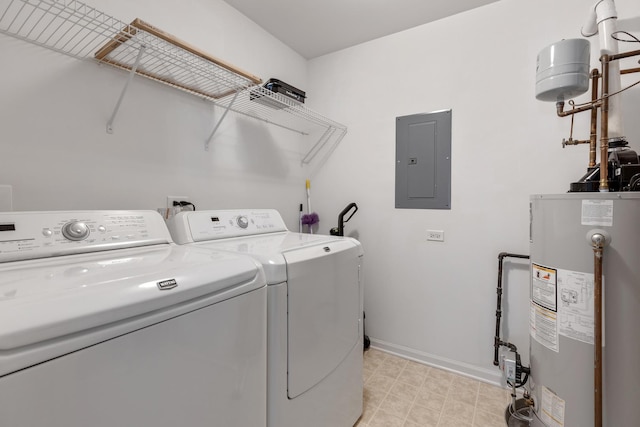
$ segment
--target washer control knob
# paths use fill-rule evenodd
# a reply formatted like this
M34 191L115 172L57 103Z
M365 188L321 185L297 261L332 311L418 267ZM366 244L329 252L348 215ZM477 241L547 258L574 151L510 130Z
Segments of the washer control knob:
M247 217L243 216L238 216L237 221L236 219L237 224L239 227L244 229L247 228L249 223Z
M62 233L64 237L70 240L75 241L80 241L85 239L89 236L90 232L89 227L83 222L77 221L73 221L65 224L62 228Z

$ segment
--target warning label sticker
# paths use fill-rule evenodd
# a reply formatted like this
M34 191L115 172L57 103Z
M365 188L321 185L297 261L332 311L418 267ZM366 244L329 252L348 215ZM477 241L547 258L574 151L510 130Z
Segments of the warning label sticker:
M582 200L581 221L581 225L590 225L613 226L613 200Z
M565 426L564 420L565 410L565 401L558 396L546 387L542 386L540 416L541 421L548 427L561 427Z
M558 324L557 313L540 306L532 301L530 309L530 335L538 342L549 349L559 353Z
M545 267L537 264L532 264L532 282L531 297L532 301L550 310L557 311L557 270L552 268Z
M541 344L554 351L559 352L559 335L590 344L594 344L594 274L553 268L532 263L531 301L530 316L530 335Z

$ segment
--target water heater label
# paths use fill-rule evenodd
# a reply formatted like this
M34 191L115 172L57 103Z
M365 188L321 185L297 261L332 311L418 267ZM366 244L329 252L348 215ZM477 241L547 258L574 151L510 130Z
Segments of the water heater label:
M565 425L564 421L565 415L565 401L546 387L542 386L540 416L539 417L544 424L549 427L564 427Z
M557 313L540 306L531 300L530 315L530 336L542 345L555 352L559 352L558 326Z
M546 267L532 262L531 267L532 278L531 287L530 330L531 337L541 344L553 351L559 352L558 325L557 300L558 289L557 282L557 269Z
M559 333L563 336L590 344L594 344L594 274L558 269L558 292L560 296L560 301L558 309L558 313L560 321L559 326Z
M581 219L581 225L613 226L613 200L582 200Z
M532 293L531 297L534 302L546 308L555 312L557 311L557 270L552 268L545 267L537 264L532 264Z

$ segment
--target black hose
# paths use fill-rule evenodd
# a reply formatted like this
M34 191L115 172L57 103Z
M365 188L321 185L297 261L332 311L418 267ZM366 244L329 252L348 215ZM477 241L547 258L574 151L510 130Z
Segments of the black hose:
M502 313L502 292L503 260L508 257L512 258L529 259L529 255L516 254L512 253L502 252L498 256L499 263L498 264L498 274L497 295L496 324L494 342L494 359L493 363L495 366L499 366L498 355L500 346L506 346L515 352L517 349L515 345L505 342L500 339L500 325Z

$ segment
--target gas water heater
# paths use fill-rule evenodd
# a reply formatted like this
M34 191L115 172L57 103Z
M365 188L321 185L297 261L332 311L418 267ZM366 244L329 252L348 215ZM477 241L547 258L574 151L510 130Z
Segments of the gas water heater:
M589 144L589 165L584 176L569 186L569 193L557 195L532 195L530 201L530 367L522 367L516 346L499 339L500 295L498 301L494 364L500 364L506 379L513 389L513 399L505 414L508 426L561 427L640 427L640 416L635 406L640 379L640 158L629 146L623 132L620 94L634 85L622 89L620 75L640 72L640 68L620 69L620 60L640 56L640 50L618 53L616 24L617 14L613 0L596 1L582 32L585 37L600 33L600 69L589 70L589 43L583 39L569 39L551 45L540 52L537 63L536 98L545 101L556 101L557 116L564 117L586 112L591 112L590 138L583 140L573 139L573 119L569 140L563 140L563 145ZM564 99L584 93L590 88L592 93L591 101L578 105L569 100L572 109L564 110ZM518 386L525 389L523 399L515 399ZM503 351L498 363L498 350Z
M609 427L630 427L640 425L635 396L640 387L640 242L640 192L584 193L531 196L530 255L531 262L530 325L530 392L534 402L531 425L537 427L593 427L596 408L594 375L596 302L594 268L597 262L597 245L601 245L602 276L602 332L601 337L602 383L598 388L602 398L602 425Z

